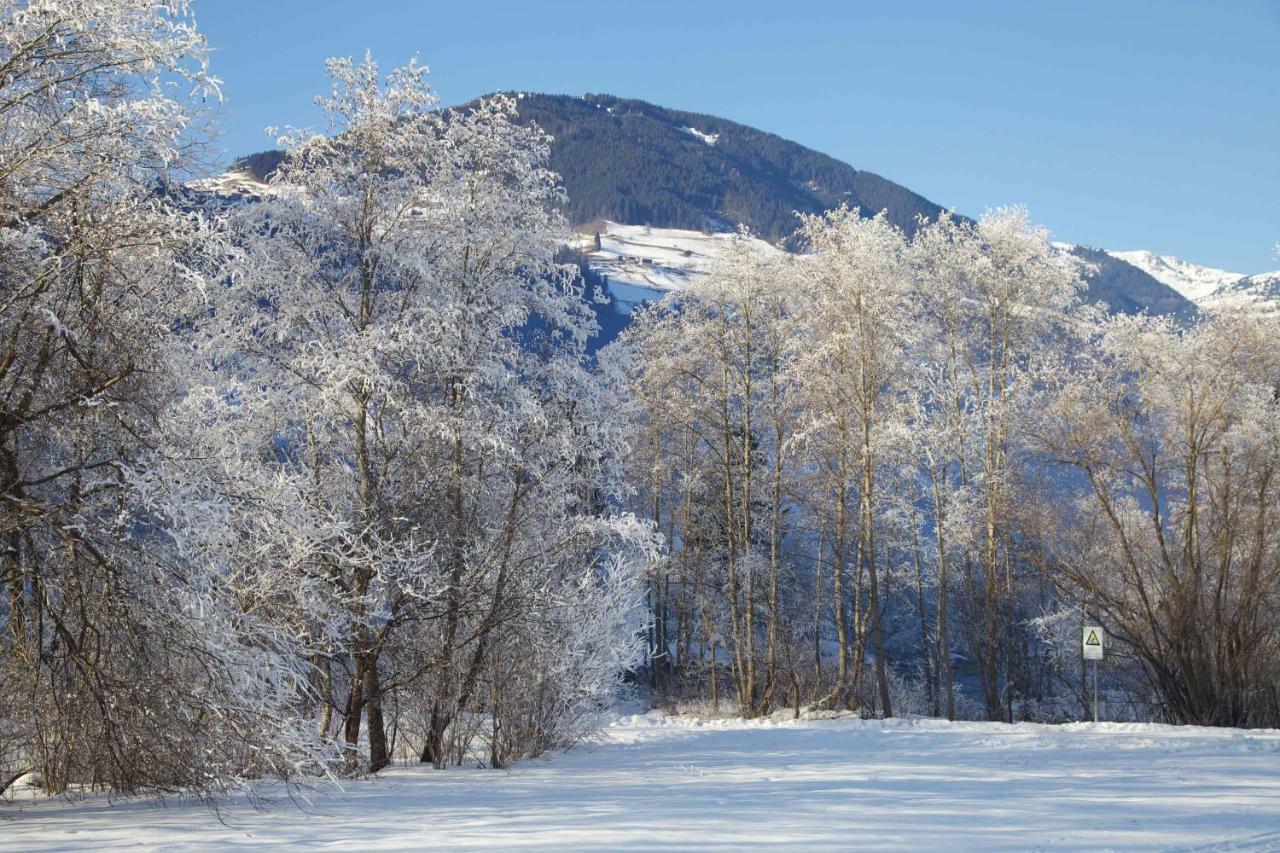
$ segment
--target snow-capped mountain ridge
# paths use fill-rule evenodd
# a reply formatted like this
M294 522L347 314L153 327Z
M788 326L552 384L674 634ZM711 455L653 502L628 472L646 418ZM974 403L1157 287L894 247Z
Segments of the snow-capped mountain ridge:
M1202 309L1210 311L1228 308L1249 308L1267 313L1280 312L1280 271L1247 275L1195 264L1170 255L1161 255L1145 250L1128 251L1107 251L1109 255L1137 267L1178 292Z
M1266 314L1280 314L1280 271L1241 277L1235 281L1224 285L1206 300L1208 309L1235 308L1243 308Z
M1146 250L1108 251L1111 256L1136 266L1177 291L1192 301L1198 303L1223 286L1242 279L1244 275L1188 262L1171 255L1160 255Z

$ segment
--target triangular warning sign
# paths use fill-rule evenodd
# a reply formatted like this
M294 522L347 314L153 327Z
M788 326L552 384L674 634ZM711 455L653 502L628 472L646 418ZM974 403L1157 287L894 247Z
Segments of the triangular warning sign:
M1085 645L1092 646L1097 646L1101 645L1098 637L1096 631L1091 630L1085 642Z

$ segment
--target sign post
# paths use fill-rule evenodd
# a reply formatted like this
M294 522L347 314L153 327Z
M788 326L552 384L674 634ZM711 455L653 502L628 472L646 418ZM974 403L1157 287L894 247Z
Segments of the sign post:
M1084 625L1082 632L1083 659L1093 661L1093 721L1098 723L1098 672L1099 662L1104 659L1105 632L1101 626L1091 625Z

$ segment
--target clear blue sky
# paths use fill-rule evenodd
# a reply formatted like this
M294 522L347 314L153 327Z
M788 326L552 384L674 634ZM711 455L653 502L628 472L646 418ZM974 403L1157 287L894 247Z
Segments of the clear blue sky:
M432 69L433 85L447 104L499 89L576 94L603 92L721 116L764 129L890 178L945 206L971 215L1001 204L1022 203L1060 239L1116 249L1145 248L1244 273L1280 268L1273 246L1280 238L1280 0L1021 2L805 2L793 0L579 2L454 0L201 0L197 16L214 49L214 71L224 79L223 144L231 156L269 147L266 125L316 125L312 97L324 89L323 58L371 51L388 68L416 55Z

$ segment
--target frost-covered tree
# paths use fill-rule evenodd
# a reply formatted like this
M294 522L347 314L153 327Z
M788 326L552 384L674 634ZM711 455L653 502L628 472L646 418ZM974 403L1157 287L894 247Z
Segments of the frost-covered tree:
M1046 392L1043 417L1036 432L1047 454L1076 473L1071 511L1058 516L1054 570L1070 597L1104 620L1108 633L1131 650L1168 717L1179 722L1220 725L1275 725L1280 705L1274 682L1280 667L1280 643L1275 627L1280 607L1280 544L1275 517L1280 504L1280 357L1276 351L1277 320L1226 314L1189 329L1142 316L1111 319L1081 367Z
M892 715L883 630L881 584L883 554L876 537L883 506L877 488L901 433L903 392L910 353L920 326L915 301L915 285L904 235L882 216L866 219L856 210L842 209L824 215L803 218L800 234L810 252L802 269L804 301L798 320L808 331L805 348L794 365L804 400L803 426L806 443L830 483L822 526L830 530L838 661L835 697L839 705L857 688L868 635L875 658L876 690L881 714ZM853 566L855 613L851 621L845 615L846 593L844 579ZM865 612L861 605L864 578L867 592ZM856 516L850 516L850 501L856 503Z
M1013 613L1020 561L1019 490L1029 463L1023 439L1032 388L1085 316L1079 307L1080 280L1072 258L1053 249L1046 231L1031 224L1024 209L995 210L975 223L946 216L920 230L913 244L927 310L939 329L930 358L933 368L924 413L939 444L925 453L934 509L944 521L939 531L966 527L973 543L960 557L972 651L976 652L980 690L989 719L999 719L1011 695L1012 656L1018 644L1006 640L1019 620ZM948 564L945 544L939 552L940 566ZM963 497L951 500L948 491Z
M152 464L171 449L163 412L175 393L180 330L207 309L202 296L216 272L220 231L204 217L177 207L168 189L190 161L195 103L218 92L188 3L141 0L16 0L0 4L0 467L0 579L5 591L0 607L0 726L6 745L2 783L14 772L33 768L50 792L81 784L127 790L182 787L206 791L243 775L323 769L323 751L290 719L297 671L284 640L240 612L216 579L186 564L165 533L148 493Z
M620 493L615 430L598 408L599 382L586 370L584 347L595 321L572 269L553 262L566 232L555 210L561 194L541 131L514 123L514 101L500 96L456 112L437 109L422 67L411 63L382 77L369 57L329 61L333 92L318 101L330 119L326 135L289 132L269 197L238 216L244 259L205 333L211 393L192 393L201 433L215 441L209 476L225 485L237 546L218 555L257 607L275 612L313 645L322 700L319 725L326 733L336 723L353 756L365 727L369 767L377 771L392 759L387 698L428 708L421 757L441 767L452 758L445 737L464 715L493 711L513 673L525 673L566 638L550 626L580 636L565 608L587 605L596 580L622 598L603 601L604 614L625 607L629 578L648 543L645 530L609 509ZM556 689L602 701L624 671L631 629L603 614L591 638L596 660L619 664L608 672L574 670L576 683L540 682L541 697L581 710ZM514 634L542 621L526 639L527 662L497 660L519 646ZM536 727L544 746L565 734L543 719ZM527 748L508 739L497 756Z
M652 667L661 670L694 665L694 658L707 663L706 681L717 704L719 699L718 654L727 654L739 708L751 715L767 711L778 684L786 465L792 423L789 378L791 300L786 260L764 253L743 234L713 274L655 308L641 313L613 354L637 405L631 474L642 488L644 507L665 536L668 550L662 572L651 580L650 603L654 616Z

